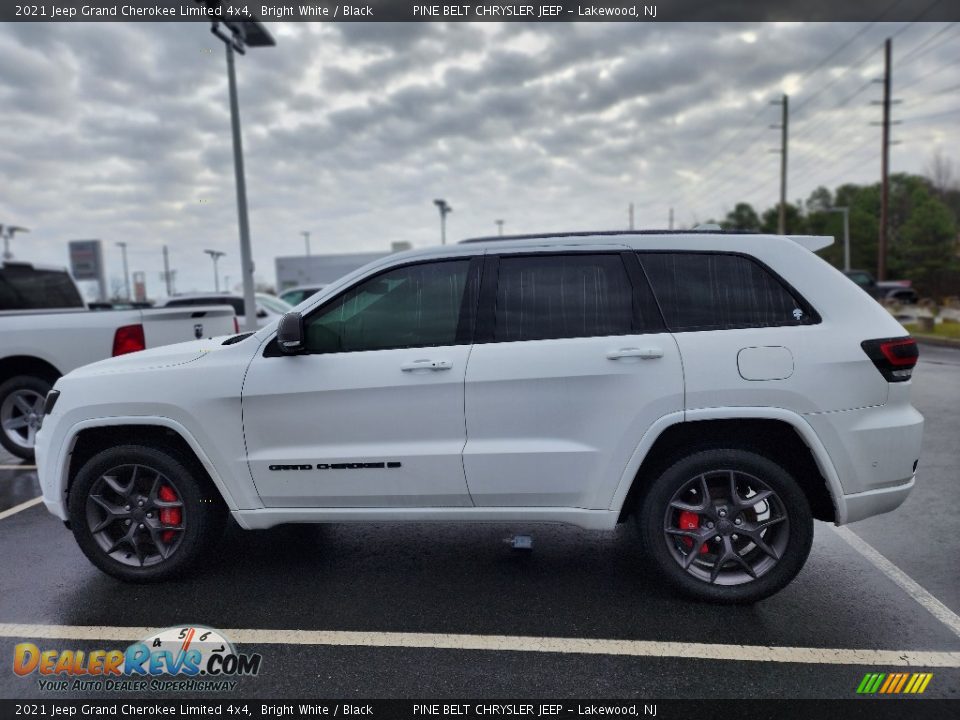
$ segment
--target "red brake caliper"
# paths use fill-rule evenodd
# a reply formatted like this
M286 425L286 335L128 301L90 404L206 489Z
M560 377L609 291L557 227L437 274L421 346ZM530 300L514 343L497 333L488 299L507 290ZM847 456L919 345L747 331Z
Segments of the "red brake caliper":
M700 519L698 514L687 511L681 511L679 517L679 528L683 530L697 530L700 526ZM687 537L682 537L681 541L688 549L692 548L694 544L694 539ZM700 553L704 554L709 551L705 542L700 549Z
M165 508L160 510L159 514L159 518L162 524L168 526L179 526L182 518L181 508ZM173 502L178 500L176 493L170 486L164 485L160 487L158 494L158 499L165 502ZM161 536L163 542L168 544L172 542L176 534L174 530L164 530Z

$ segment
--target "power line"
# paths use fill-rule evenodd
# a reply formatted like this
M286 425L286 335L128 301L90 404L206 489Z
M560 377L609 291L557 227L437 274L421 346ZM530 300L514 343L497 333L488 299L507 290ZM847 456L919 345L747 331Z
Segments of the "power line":
M899 60L899 64L902 66L919 58L940 46L945 42L953 38L948 36L926 50L918 54L919 50L947 31L957 26L956 21L948 24L909 51Z
M900 122L915 122L946 116L948 115L960 117L960 108L955 108L950 110L926 115L903 118Z

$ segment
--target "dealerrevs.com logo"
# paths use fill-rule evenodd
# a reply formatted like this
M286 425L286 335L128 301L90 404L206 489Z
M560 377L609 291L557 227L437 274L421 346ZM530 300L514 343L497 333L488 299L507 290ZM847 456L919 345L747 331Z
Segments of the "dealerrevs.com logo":
M45 691L232 691L238 687L240 677L258 675L263 660L260 654L239 653L220 631L207 627L195 625L167 628L123 649L116 648L87 650L71 649L43 649L33 642L18 643L14 649L13 672L20 677L37 676L38 688Z

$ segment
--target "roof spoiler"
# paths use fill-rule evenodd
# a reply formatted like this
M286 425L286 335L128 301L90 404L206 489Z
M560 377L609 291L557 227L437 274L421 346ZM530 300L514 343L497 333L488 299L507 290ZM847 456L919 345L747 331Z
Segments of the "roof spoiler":
M812 252L816 252L833 244L834 240L832 236L791 235L790 235L787 235L788 238L799 244Z

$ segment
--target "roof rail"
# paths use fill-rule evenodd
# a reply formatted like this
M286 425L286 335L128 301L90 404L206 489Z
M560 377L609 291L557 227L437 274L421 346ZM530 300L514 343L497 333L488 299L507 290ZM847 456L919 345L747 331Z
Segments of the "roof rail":
M459 244L499 241L558 238L565 237L620 236L649 235L719 234L732 235L748 235L759 234L754 231L744 230L727 230L712 226L699 226L692 229L675 230L664 229L582 231L549 232L543 233L510 235L500 236L487 236L464 239Z

